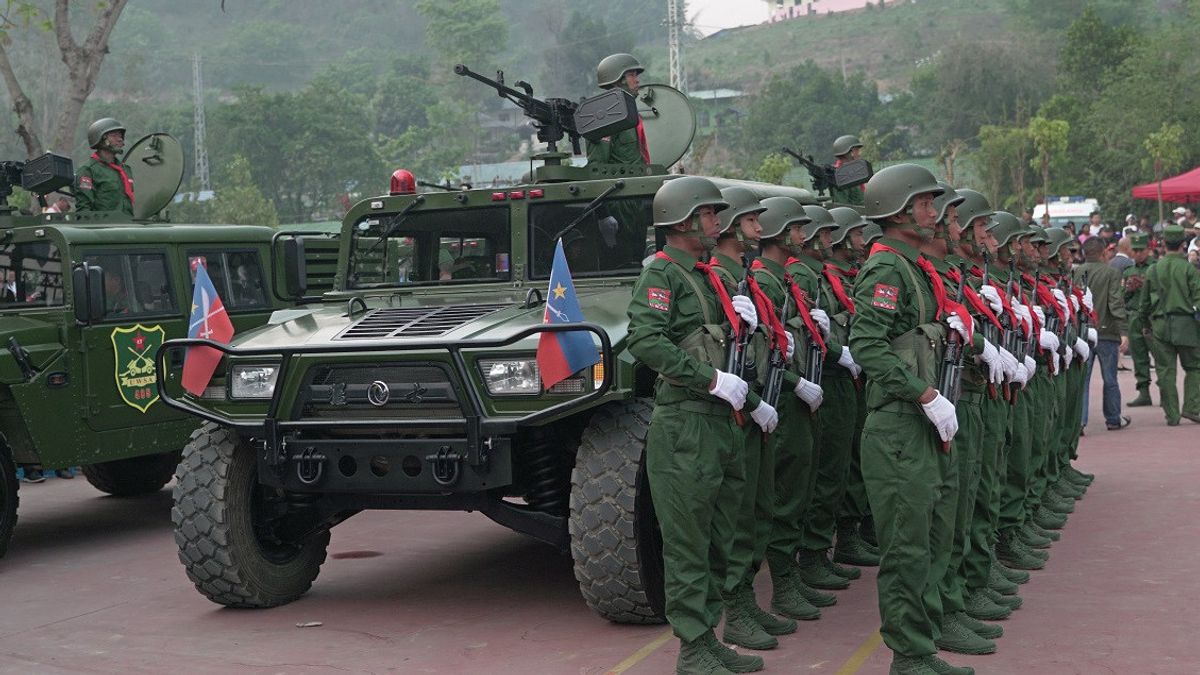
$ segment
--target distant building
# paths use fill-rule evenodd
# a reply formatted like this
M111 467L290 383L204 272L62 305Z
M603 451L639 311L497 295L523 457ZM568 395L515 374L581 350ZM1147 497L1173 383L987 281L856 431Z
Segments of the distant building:
M769 6L770 17L769 21L774 22L814 15L864 10L868 4L874 5L885 4L877 0L765 0ZM889 4L898 0L888 0Z
M730 89L714 89L708 90L691 91L688 95L692 101L696 114L698 135L709 135L723 128L737 124L745 112L737 106L745 95L742 91Z

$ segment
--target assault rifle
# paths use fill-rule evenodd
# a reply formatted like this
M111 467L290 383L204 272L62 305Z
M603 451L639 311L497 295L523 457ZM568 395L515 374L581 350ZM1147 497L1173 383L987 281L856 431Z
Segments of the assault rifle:
M736 335L731 331L727 356L727 371L745 380L758 378L756 373L748 378L746 372L748 365L745 360L746 350L752 336L750 331L746 330L746 326L743 321L741 329ZM747 253L743 255L744 269L744 275L737 287L737 295L749 296L749 277L753 261L755 257ZM756 364L750 363L749 367L753 368Z
M997 326L990 321L986 320L981 322L983 334L986 340L994 345L1002 346L1001 339ZM982 254L982 261L981 288L988 285L989 281L989 274L990 254L985 250ZM988 385L988 389L989 397L993 400L997 398L997 391L995 386L989 378ZM965 276L961 279L963 284L967 284L967 279ZM1005 398L1008 398L1006 393Z
M807 359L805 378L819 386L821 385L823 372L823 363L824 355L820 347L812 335L808 336ZM812 309L821 309L821 293L819 287L813 301L813 305Z
M546 143L549 153L558 153L557 143L565 137L569 138L574 155L582 154L581 137L593 141L635 127L638 121L637 103L635 99L621 89L615 88L577 103L566 98L553 98L539 99L533 96L533 87L523 80L515 83L516 89L506 85L503 71L499 69L495 80L474 72L461 63L453 67L456 74L473 79L495 89L500 97L510 101L522 109L525 115L531 119L537 131L538 140Z
M963 367L963 361L966 349L963 338L957 331L947 326L946 346L939 380L938 391L953 404L957 404L961 391L961 375ZM963 285L959 284L956 302L961 304L963 297ZM960 273L965 280L966 269L965 264L960 266ZM947 451L950 443L944 442L942 447Z
M786 352L787 348L785 336L785 342L781 345L777 339L775 343L776 348L771 350L770 360L764 387L763 400L773 407L777 407L782 388L787 363ZM790 294L785 293L784 303L780 310L780 320L782 324L786 319L791 299Z

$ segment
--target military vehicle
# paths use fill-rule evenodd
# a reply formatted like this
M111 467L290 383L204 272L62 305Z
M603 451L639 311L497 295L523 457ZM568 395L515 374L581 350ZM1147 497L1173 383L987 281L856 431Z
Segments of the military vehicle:
M138 180L135 221L119 213L72 212L22 216L6 202L15 184L38 196L73 184L71 160L51 154L28 163L6 162L0 175L0 272L5 284L0 299L0 556L5 552L16 521L18 503L16 465L39 466L51 470L82 465L83 474L94 487L111 495L128 496L157 491L172 478L182 446L197 425L196 420L161 404L155 384L154 353L166 338L186 336L192 300L191 265L205 262L239 332L264 323L273 311L296 304L283 296L284 266L272 263L293 241L266 227L168 224L158 215L175 194L182 176L183 156L178 143L166 134L153 134L133 144L125 155ZM288 267L297 275L304 268L299 264Z
M672 119L659 113L676 106L691 113L684 95L661 85L643 88L655 101L638 98L654 165L569 167L549 152L529 183L509 188L379 196L359 202L344 217L334 289L283 322L240 334L227 346L195 340L170 340L158 351L159 387L165 403L207 420L185 448L178 472L173 518L180 559L199 592L224 606L264 608L291 602L309 589L325 559L331 528L365 509L479 511L498 523L571 553L584 600L598 613L614 622L661 622L663 606L661 543L642 460L656 374L635 361L626 349L627 307L644 259L656 251L652 198L690 142L695 119ZM602 360L545 391L535 356L540 335L557 330L588 331ZM170 363L183 349L205 343L226 353L205 397L185 394ZM548 286L556 243L561 237L586 323L544 324L555 294ZM542 138L551 143L588 126L563 119L571 111L561 103L527 108L547 112ZM786 194L812 202L804 190L738 181L763 195Z

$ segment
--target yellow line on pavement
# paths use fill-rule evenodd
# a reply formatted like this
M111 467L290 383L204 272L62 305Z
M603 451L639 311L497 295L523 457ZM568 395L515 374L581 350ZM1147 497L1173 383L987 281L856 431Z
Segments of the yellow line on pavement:
M672 630L668 629L654 640L642 647L627 658L606 672L606 675L618 675L626 671L647 657L655 651L671 640L673 635Z
M865 641L858 648L840 668L835 673L835 675L854 675L862 666L865 662L878 648L882 643L882 636L876 631Z

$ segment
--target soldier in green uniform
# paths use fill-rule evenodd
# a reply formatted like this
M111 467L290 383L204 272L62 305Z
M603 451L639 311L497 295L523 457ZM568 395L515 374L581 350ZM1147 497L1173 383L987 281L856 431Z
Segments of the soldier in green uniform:
M734 422L734 414L745 407L749 385L737 375L723 371L726 347L717 336L756 328L758 318L751 300L744 296L730 297L706 259L706 249L714 243L721 224L717 212L729 206L715 186L704 178L683 177L666 182L654 197L654 226L665 230L665 247L646 265L635 287L629 310L629 350L635 358L658 373L654 410L646 442L646 469L662 532L666 616L682 644L676 667L679 673L749 672L763 668L761 658L740 655L718 642L713 630L720 617L728 544L719 540L721 521L733 523L740 501L743 435Z
M929 171L913 164L898 164L877 172L866 185L864 215L884 229L857 278L853 298L857 313L850 332L850 346L868 381L868 412L862 438L862 468L882 553L877 580L883 640L894 653L891 674L974 673L972 669L951 667L936 656L937 617L931 616L931 604L937 604L936 586L946 571L942 553L949 550L953 536L952 518L957 486L944 461L958 427L954 404L935 389L943 354L933 346L943 341L948 331L958 332L965 341L971 330L946 302L940 278L917 248L933 235L937 214L932 201L943 191ZM953 315L943 323L938 318Z
M842 135L835 140L832 148L835 158L834 169L839 168L843 163L860 158L863 145L855 135ZM859 205L863 204L863 186L859 185L844 189L831 189L831 196L833 201L844 204L850 204Z
M640 116L636 127L622 131L596 142L587 141L587 158L589 163L632 165L644 166L650 164L650 158L643 126ZM620 88L635 98L638 94L640 74L645 71L636 58L629 54L619 53L604 58L598 65L596 71L597 84L602 89Z
M1181 416L1200 424L1200 272L1186 260L1184 249L1187 234L1182 226L1172 225L1164 228L1163 236L1168 252L1147 273L1140 296L1137 310L1142 320L1148 324L1142 331L1151 341L1161 405L1168 425L1178 425ZM1184 398L1181 412L1176 385L1176 362L1184 369Z
M779 644L775 636L794 633L798 625L793 620L774 616L758 607L753 587L753 580L764 559L774 506L774 457L768 453L774 446L764 443L764 435L774 431L779 421L774 408L761 402L762 381L767 367L770 318L764 314L770 311L760 299L755 303L759 313L759 328L745 348L743 375L750 385L746 408L755 411L752 422L743 420L744 445L743 458L745 479L740 506L730 539L731 547L724 589L725 623L723 638L725 642L752 649L771 649ZM751 247L756 246L762 232L757 217L765 208L749 189L731 186L720 192L731 207L719 213L721 230L711 261L730 295L750 295L746 261L753 258Z
M119 162L118 157L124 149L126 129L114 118L102 118L89 125L87 134L89 145L94 151L88 160L80 167L75 180L76 207L78 211L119 211L133 217L134 194L132 175L129 167Z
M1134 264L1126 268L1123 273L1126 309L1130 317L1129 338L1137 391L1137 397L1125 404L1128 408L1154 405L1150 393L1150 370L1151 362L1149 342L1142 332L1148 327L1142 320L1137 305L1140 290L1147 272L1153 263L1150 253L1148 234L1140 232L1130 235L1130 243Z

